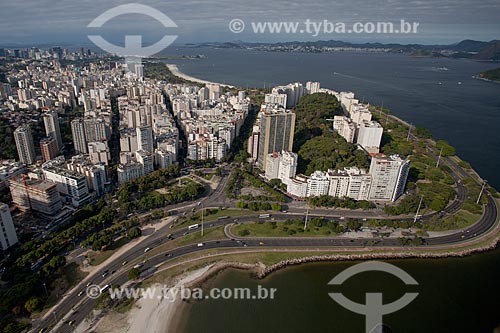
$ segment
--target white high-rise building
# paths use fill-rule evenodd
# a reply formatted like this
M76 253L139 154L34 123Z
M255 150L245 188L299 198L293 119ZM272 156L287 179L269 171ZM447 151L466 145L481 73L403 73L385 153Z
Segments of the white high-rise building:
M339 171L328 170L328 175L330 179L329 192L328 194L333 197L342 198L347 197L349 192L350 177L347 173Z
M58 150L60 151L63 147L59 123L59 120L57 112L51 111L53 112L48 112L43 114L43 118L45 129L45 130L47 137L52 137L57 142Z
M320 82L306 82L306 89L308 94L312 94L317 93L320 91Z
M126 182L137 178L143 176L143 165L139 163L136 161L129 161L128 163L124 164L119 164L117 168L118 180L118 184L122 184Z
M152 132L152 128L149 126L142 126L136 128L137 134L137 145L139 150L143 150L150 153L153 153L154 149L154 145Z
M110 137L110 131L108 126L103 118L85 118L84 121L85 137L87 142L109 141Z
M327 174L321 171L315 171L307 180L307 197L327 195L329 190L329 186L330 182Z
M289 180L296 176L296 172L298 160L298 156L296 153L285 151L281 151L281 157L279 165L278 173L278 177L284 184L288 184Z
M0 203L0 246L2 250L6 250L18 242L18 239L9 208L9 206L3 203Z
M77 155L72 157L71 161L66 164L67 169L71 171L76 172L85 176L87 180L87 185L90 190L94 191L97 196L102 196L105 192L105 186L107 182L106 171L106 165L103 163L97 163L95 164L91 162L89 157L85 155Z
M365 170L361 170L356 167L348 167L341 170L328 170L328 175L330 180L329 195L338 198L348 197L355 200L368 200L372 180L371 175L367 174Z
M95 164L99 163L103 163L107 166L111 158L110 151L106 142L107 141L104 142L89 142L88 145L88 149L90 160L91 162Z
M50 166L50 161L44 164L43 170L44 176L47 181L51 181L57 185L57 189L62 196L67 198L70 203L75 207L80 207L90 202L90 196L86 178L84 175L59 167Z
M36 158L33 139L30 127L27 125L22 125L14 131L14 136L19 157L19 159L22 163L30 165L36 162Z
M137 137L137 133L135 129L133 130L128 128L123 130L120 133L120 151L123 152L128 152L135 153L138 149Z
M307 197L308 182L308 178L305 176L301 175L297 175L296 177L289 180L287 184L287 193L294 197L299 198L303 198Z
M137 78L142 79L144 76L144 65L142 64L135 64L135 74Z
M410 167L410 161L407 159L404 160L396 154L388 157L373 157L372 159L369 173L372 177L372 181L369 198L370 200L379 201L394 201L405 192L404 191Z
M269 154L268 153L266 160L266 164L265 177L269 180L278 178L279 167L281 158L280 154L276 152L273 153Z
M364 148L367 152L372 153L378 153L380 149L380 146L383 133L383 128L378 122L374 121L363 121L359 128L357 139L357 143Z
M306 94L306 89L301 83L297 82L295 83L291 83L285 86L278 86L273 88L272 91L273 94L286 94L287 96L287 103L286 108L290 108L298 104L299 99Z
M259 140L260 132L259 126L254 126L253 129L252 133L249 138L248 141L247 147L247 151L249 154L252 161L256 161L258 157Z
M363 104L353 104L352 106L351 104L349 115L353 122L357 124L359 126L365 121L371 121L372 119L372 115L367 106Z
M137 162L141 164L143 168L143 173L141 174L145 175L150 173L154 171L154 158L152 154L146 151L142 150L138 150L135 155L136 157Z
M165 150L165 149L158 148L156 149L155 150L155 165L156 165L158 169L163 169L168 167L172 165L175 161L175 154L171 152Z
M215 83L209 83L211 84L206 84L207 89L208 87L209 93L209 99L212 100L218 100L220 97L222 93L222 89L220 85Z
M356 132L356 126L348 117L342 116L334 116L333 125L333 129L349 143L353 143L355 138Z
M276 104L283 108L285 108L287 104L287 95L285 94L274 93L272 94L266 94L265 97L264 102L267 104Z

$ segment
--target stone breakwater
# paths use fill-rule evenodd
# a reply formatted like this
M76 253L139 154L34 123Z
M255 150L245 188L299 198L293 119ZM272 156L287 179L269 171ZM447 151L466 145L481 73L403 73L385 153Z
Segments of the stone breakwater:
M219 273L227 269L237 269L242 270L255 271L255 275L259 276L260 273L266 269L266 266L262 264L250 264L235 262L221 262L213 265L207 272L197 279L190 282L186 287L192 288L200 285L207 281Z
M263 267L262 269L257 270L256 277L260 279L264 278L273 272L284 268L291 265L298 265L306 263L321 262L371 260L398 259L409 259L414 258L429 259L433 259L455 257L463 257L478 253L494 250L496 248L497 240L488 245L482 247L463 250L455 252L404 252L398 253L394 252L380 253L347 254L312 256L300 258L288 259L284 260L272 265Z

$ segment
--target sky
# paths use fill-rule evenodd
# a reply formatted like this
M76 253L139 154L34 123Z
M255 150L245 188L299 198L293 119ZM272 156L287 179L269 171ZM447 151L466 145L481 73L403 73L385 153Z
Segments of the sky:
M464 39L487 40L500 39L500 0L410 0L304 0L300 1L268 0L174 0L164 1L154 0L136 1L138 3L150 6L162 12L175 22L177 28L167 28L153 18L140 14L121 15L110 20L100 28L87 28L88 23L110 8L130 2L119 0L24 0L20 1L0 0L0 45L35 45L50 44L54 45L77 44L85 45L91 43L86 36L90 34L99 35L115 44L123 44L125 35L142 35L144 44L154 43L165 35L177 35L176 44L207 42L245 41L252 42L302 41L326 40L330 39L357 42L385 42L436 44L451 44ZM355 22L399 22L403 19L409 22L419 22L418 34L320 34L316 36L309 34L288 34L254 33L251 28L252 22L303 22L308 19L317 23L326 20L333 23L344 22L348 27ZM247 26L244 32L234 33L229 30L229 22L235 18L243 20Z

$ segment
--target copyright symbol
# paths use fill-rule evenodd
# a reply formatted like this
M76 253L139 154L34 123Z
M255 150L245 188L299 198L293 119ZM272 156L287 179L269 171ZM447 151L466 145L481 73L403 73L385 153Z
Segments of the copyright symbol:
M92 299L95 299L99 297L101 293L101 288L97 285L91 285L87 287L86 292L87 296Z
M245 24L243 20L239 19L234 19L229 22L229 30L234 33L239 33L243 32L245 28Z

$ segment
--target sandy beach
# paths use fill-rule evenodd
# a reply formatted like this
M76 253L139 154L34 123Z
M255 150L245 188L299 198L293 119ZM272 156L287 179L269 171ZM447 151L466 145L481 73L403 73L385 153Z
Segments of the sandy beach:
M113 312L106 314L95 327L95 332L106 333L142 333L146 332L151 333L166 333L169 327L175 326L175 318L180 314L178 310L182 307L182 299L177 299L173 301L166 298L151 297L150 299L140 298L129 312L124 314ZM213 265L209 265L202 268L180 275L173 284L167 287L178 288L182 286L187 286L204 277L207 272L209 272ZM155 296L161 295L161 290L166 285L154 284L149 287L154 288L158 291Z
M188 80L194 82L205 84L218 84L224 87L232 88L236 88L234 86L226 84L218 83L200 79L195 77L190 76L180 71L177 65L173 64L166 64L167 68L172 72L172 74L183 79Z

